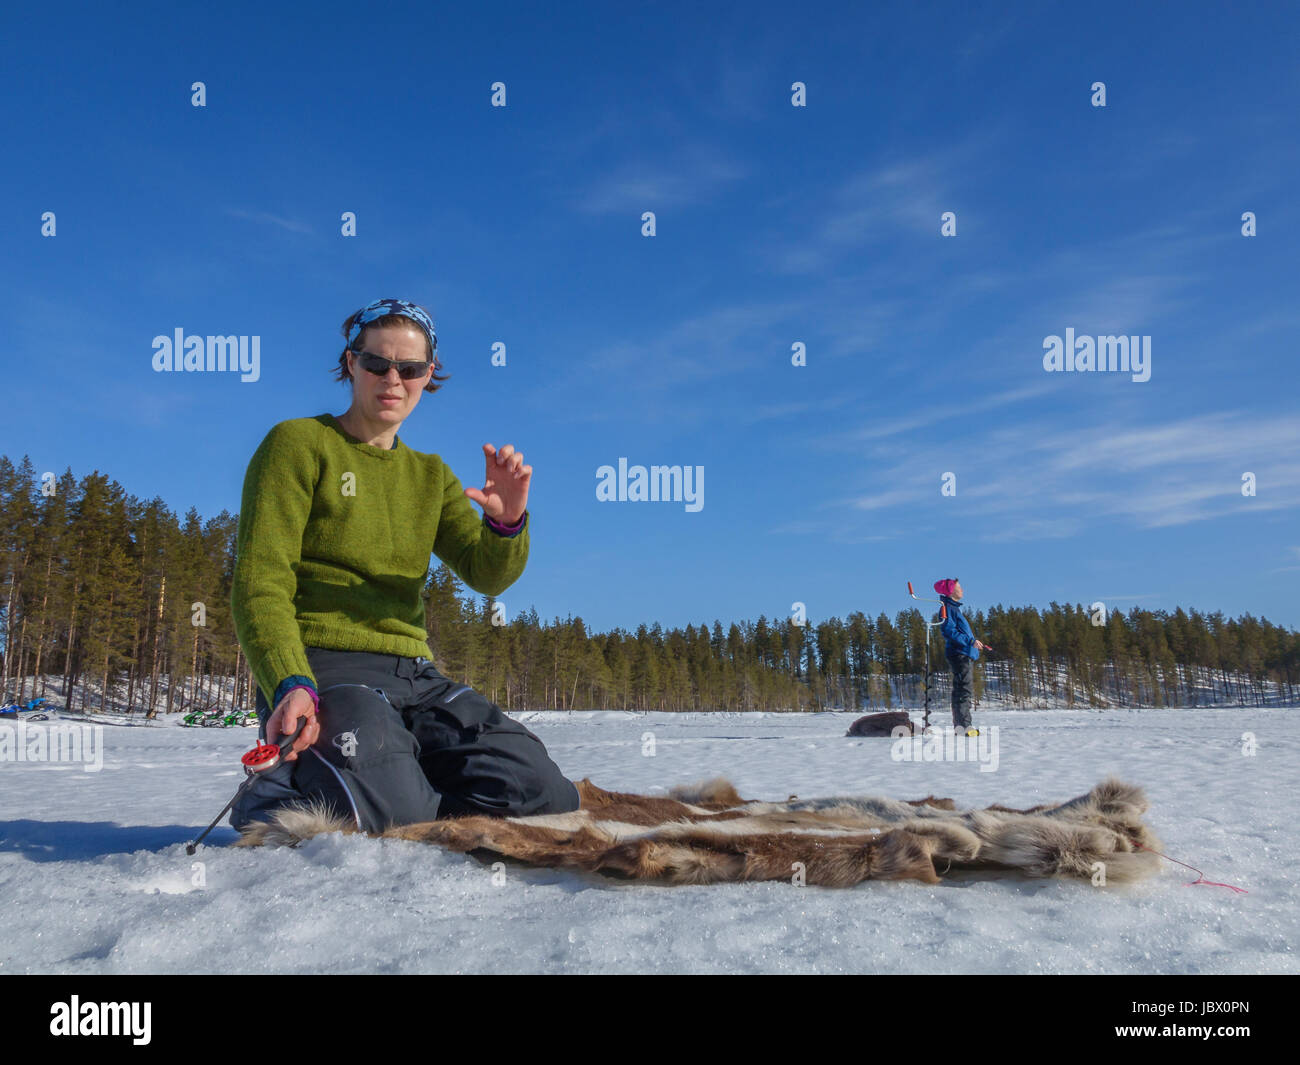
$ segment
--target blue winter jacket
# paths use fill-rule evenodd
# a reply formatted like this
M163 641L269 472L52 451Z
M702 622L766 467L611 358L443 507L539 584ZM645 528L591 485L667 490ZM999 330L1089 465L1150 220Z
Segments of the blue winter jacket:
M975 638L968 622L961 612L961 602L946 596L940 596L947 609L947 617L940 629L945 640L945 651L948 656L959 654L968 656L973 660L978 660L981 651L975 645Z

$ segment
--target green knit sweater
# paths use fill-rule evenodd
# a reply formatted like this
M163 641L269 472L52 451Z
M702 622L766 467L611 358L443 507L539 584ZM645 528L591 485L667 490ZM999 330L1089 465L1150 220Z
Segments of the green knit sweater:
M415 451L398 440L391 451L367 444L349 435L331 414L283 421L273 427L252 456L243 485L231 603L236 635L269 706L279 683L292 675L314 679L304 650L307 646L417 657L430 655L422 593L432 551L471 588L485 595L499 595L523 573L529 552L528 526L514 536L502 536L488 528L441 457Z

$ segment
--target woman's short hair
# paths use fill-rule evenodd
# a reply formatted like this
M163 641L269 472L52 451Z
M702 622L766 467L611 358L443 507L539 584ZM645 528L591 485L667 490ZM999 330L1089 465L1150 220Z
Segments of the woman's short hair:
M410 327L416 329L425 338L425 358L433 362L433 372L423 390L427 392L436 392L451 375L437 373L442 367L427 334L412 318L396 314L389 314L377 318L365 324L358 337L357 347L350 350L365 350L362 341L368 330L390 327ZM338 359L338 367L335 374L336 379L342 382L351 380L347 356L349 348L345 346ZM345 338L349 335L354 321L361 312L358 311L349 316L342 325L341 331Z

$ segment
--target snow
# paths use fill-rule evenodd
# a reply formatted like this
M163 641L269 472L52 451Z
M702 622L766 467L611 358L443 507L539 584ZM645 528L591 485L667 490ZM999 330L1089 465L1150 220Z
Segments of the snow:
M889 740L845 738L853 714L640 714L611 711L515 714L540 736L566 774L615 790L651 792L723 774L747 797L775 800L845 794L954 797L959 806L1022 805L1072 798L1110 774L1144 786L1153 805L1147 817L1169 854L1249 893L1189 884L1196 874L1166 861L1159 877L1123 887L966 875L930 887L916 882L868 882L849 890L762 883L670 888L516 865L492 866L424 844L338 836L319 837L296 849L231 849L236 833L223 823L191 859L183 846L213 819L243 778L236 760L254 740L254 729L183 729L175 719L103 725L103 768L89 773L78 763L0 761L0 890L7 902L0 973L491 972L1296 973L1300 938L1294 809L1297 778L1296 709L978 711L980 729L999 728L997 769L969 761L894 761ZM61 716L45 725L92 720Z

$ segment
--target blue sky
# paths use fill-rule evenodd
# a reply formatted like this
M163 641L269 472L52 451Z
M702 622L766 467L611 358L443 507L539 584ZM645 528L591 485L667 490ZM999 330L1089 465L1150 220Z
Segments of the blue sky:
M161 496L176 512L237 510L247 459L274 422L347 409L348 389L331 378L344 317L377 296L412 298L433 310L449 383L402 426L407 445L442 455L465 484L482 482L481 443L515 443L534 467L531 558L526 574L502 597L510 614L580 615L596 628L786 616L798 600L812 619L906 607L905 582L960 576L971 605L1067 602L1248 612L1300 625L1300 402L1297 398L1300 16L1292 5L715 4L389 5L362 16L354 4L197 8L136 4L108 11L48 4L14 13L1 47L7 86L0 304L7 324L7 410L0 451L44 470L105 471L138 497ZM1065 332L1151 336L1151 378L1044 371L1043 340ZM154 373L152 337L185 333L260 336L261 376ZM705 467L705 505L597 501L596 469L619 461ZM357 237L340 236L341 212L357 212ZM43 211L56 212L57 237L40 236ZM192 82L206 83L207 107L190 106ZM807 107L791 106L792 82L807 84ZM939 235L943 212L956 212L957 236ZM641 212L656 212L657 235L641 236ZM489 106L495 81L506 83L506 108ZM1258 236L1241 235L1242 212L1256 213ZM1106 107L1091 106L1093 82L1106 83ZM507 366L489 364L496 341L507 344ZM793 343L806 344L807 366L791 366ZM1242 473L1256 474L1256 496L1242 496Z

